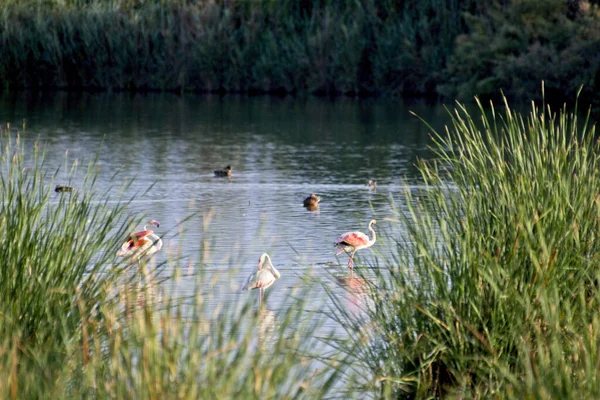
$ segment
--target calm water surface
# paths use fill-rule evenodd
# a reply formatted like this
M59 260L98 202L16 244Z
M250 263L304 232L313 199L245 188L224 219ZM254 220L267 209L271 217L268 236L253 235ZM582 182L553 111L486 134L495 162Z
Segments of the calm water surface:
M396 206L402 208L399 194L404 185L419 185L414 165L418 157L428 158L429 133L424 125L408 111L413 110L439 128L447 119L443 107L420 103L408 104L373 101L243 97L106 94L21 94L0 99L0 120L19 128L24 117L28 120L25 136L38 137L48 146L48 166L62 169L58 179L66 179L65 157L85 163L98 152L100 164L99 187L111 188L136 177L127 194L137 195L131 206L132 213L143 213L162 223L155 232L163 237L164 247L154 260L158 264L179 253L186 273L207 272L205 292L211 291L213 302L236 302L248 294L238 292L263 251L268 252L283 277L268 290L267 309L274 311L293 288L303 285L298 278L308 274L325 277L345 274L347 256L334 257L333 243L341 233L352 230L367 231L368 221L377 218L376 231L402 235L390 221L393 216L390 198L396 198ZM383 236L371 249L358 252L357 265L375 264L391 251L391 242ZM311 212L303 208L302 202L311 192L322 196L320 210ZM213 171L229 164L234 168L232 180L213 177ZM180 295L191 294L194 279L178 282L175 291ZM368 191L366 184L369 179L377 179L377 192ZM179 223L192 213L197 213L182 227ZM171 267L163 267L167 276Z

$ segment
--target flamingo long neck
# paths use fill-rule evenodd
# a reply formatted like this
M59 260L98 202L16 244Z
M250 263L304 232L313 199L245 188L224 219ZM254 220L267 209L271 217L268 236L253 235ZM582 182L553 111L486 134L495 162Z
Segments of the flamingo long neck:
M369 246L373 245L376 241L376 233L372 227L372 225L374 224L370 223L368 228L370 231L372 235L372 237L370 241L369 242Z
M273 266L271 264L271 269L273 273L273 274L276 278L277 279L281 278L280 277L280 274L278 270Z
M280 278L280 274L278 270L274 267L271 261L269 256L267 254L266 261L266 262L271 271L277 280L278 279Z
M152 233L151 233L147 236L151 237L153 245L156 247L157 251L159 251L162 247L163 244L161 238L156 235Z

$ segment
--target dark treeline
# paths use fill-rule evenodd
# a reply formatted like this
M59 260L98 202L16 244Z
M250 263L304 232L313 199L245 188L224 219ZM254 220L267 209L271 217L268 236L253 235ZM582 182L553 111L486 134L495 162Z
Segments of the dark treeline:
M475 0L85 0L4 0L0 6L0 84L4 89L135 90L264 93L306 93L326 95L419 95L467 98L477 93L484 98L498 96L501 89L509 98L530 99L540 96L540 82L545 79L546 99L572 100L579 87L584 84L582 99L599 102L595 95L600 84L600 1L568 0L502 0L483 2Z

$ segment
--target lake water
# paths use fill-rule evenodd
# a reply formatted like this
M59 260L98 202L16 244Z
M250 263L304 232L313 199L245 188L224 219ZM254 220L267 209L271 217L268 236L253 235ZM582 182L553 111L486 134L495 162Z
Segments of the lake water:
M86 162L99 152L99 186L110 188L135 177L128 195L138 194L129 209L135 214L144 214L162 223L155 232L163 237L164 248L154 259L159 265L173 255L180 256L184 274L203 272L208 276L204 290L211 292L210 301L216 303L236 302L250 294L239 291L250 272L256 268L260 254L267 251L283 276L268 291L266 308L273 311L297 287L302 285L300 278L307 274L323 278L346 274L347 255L336 257L333 244L341 233L353 230L367 231L368 221L377 219L376 231L402 235L394 223L391 199L402 209L400 193L405 185L419 185L419 179L414 164L419 157L428 159L429 132L422 122L410 114L411 109L439 128L448 119L442 107L425 104L348 99L335 100L232 96L179 96L171 94L22 94L0 98L0 122L11 122L14 130L27 118L26 137L39 137L48 147L48 167L62 168L58 179L66 179L65 158ZM393 241L383 235L371 249L360 251L355 259L358 266L379 263L393 248ZM311 192L320 195L322 199L319 211L307 211L301 203ZM184 279L175 286L177 295L192 295L193 281ZM214 177L213 171L229 164L233 166L232 179ZM370 191L365 184L371 179L377 180L377 191ZM169 275L174 267L166 266L161 274ZM182 226L180 222L193 213L193 217ZM112 179L118 170L118 180Z

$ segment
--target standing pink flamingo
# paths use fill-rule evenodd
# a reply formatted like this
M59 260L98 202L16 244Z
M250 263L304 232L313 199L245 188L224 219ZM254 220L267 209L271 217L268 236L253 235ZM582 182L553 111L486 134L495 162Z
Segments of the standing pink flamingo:
M243 291L255 289L259 288L259 308L261 304L264 294L264 290L272 285L276 279L280 278L280 273L273 265L269 256L267 253L263 253L260 257L258 266L256 271L251 274L248 279L242 290Z
M353 266L352 268L354 254L359 250L371 247L376 241L376 234L371 225L376 224L376 220L371 220L368 227L372 234L372 239L370 240L366 234L358 231L348 232L341 235L335 244L340 250L336 252L336 256L343 252L351 254L348 262L351 278L353 275Z
M155 220L150 220L144 227L144 231L137 232L127 237L125 241L116 255L120 257L127 257L139 261L141 257L150 257L162 249L162 240L151 230L147 230L147 225L151 225L159 227L159 222Z

